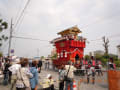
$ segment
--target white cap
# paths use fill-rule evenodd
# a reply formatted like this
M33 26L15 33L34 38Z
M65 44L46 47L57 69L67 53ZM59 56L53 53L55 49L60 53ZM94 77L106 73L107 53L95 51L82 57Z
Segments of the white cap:
M46 78L49 78L53 75L50 74L48 74Z

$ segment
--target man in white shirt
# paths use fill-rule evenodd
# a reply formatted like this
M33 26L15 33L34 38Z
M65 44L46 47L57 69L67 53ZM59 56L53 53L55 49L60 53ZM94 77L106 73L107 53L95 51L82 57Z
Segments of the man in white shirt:
M73 83L74 75L74 71L77 69L71 64L73 64L71 60L70 62L69 60L68 65L65 65L66 74L69 79L68 82L66 79L66 85L65 90L68 90L68 86L70 86L70 90L73 90Z

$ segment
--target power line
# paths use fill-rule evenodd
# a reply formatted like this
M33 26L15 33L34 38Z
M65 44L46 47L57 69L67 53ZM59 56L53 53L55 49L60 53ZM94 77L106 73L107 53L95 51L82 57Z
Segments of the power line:
M25 6L22 11L19 18L17 20L14 27L15 29L16 27L20 21L20 20L24 13L26 9L30 2L30 0L28 0L26 4L25 5Z
M25 6L22 11L15 24L14 28L16 28L19 23L21 19L24 14L25 11L27 7L30 2L30 0L28 0L26 4L25 5ZM8 55L10 55L11 44L12 40L13 29L12 26L12 22L11 22L10 35L9 44L8 51Z
M17 31L13 33L17 33L19 31L20 27L21 24L24 18L25 14L24 14L20 22L18 28L17 26ZM16 41L16 37L14 40L14 46L15 48Z
M120 34L118 34L114 35L108 36L108 38L113 38L120 37ZM88 41L97 41L102 40L102 37L97 39L91 40Z
M20 11L21 9L20 10L21 6L19 6L18 8L18 12L17 10L15 19L16 21L19 16ZM20 0L19 0L20 5L21 4L23 3L21 2L20 4L20 2L21 1L23 0Z
M12 36L14 38L26 39L34 40L45 41L50 42L48 40L44 40L32 38L26 37L24 37Z
M22 15L20 22L19 20L19 25L16 29L17 31L13 33L18 33L19 30L22 23L25 16L25 14L23 14L23 17Z

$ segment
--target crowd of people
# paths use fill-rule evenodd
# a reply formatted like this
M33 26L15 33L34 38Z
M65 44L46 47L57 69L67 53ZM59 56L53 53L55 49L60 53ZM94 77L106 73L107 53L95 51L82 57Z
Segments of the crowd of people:
M4 58L1 58L1 71L3 71L4 78L3 79L3 85L6 85L11 84L11 88L9 89L13 90L14 87L16 87L16 90L37 90L38 80L38 70L40 67L39 62L35 60L32 60L32 65L33 66L29 67L29 60L27 58L23 58L17 59L14 61L12 61L12 59L8 57Z
M3 81L3 85L8 85L9 83L11 84L11 88L9 89L13 90L14 87L16 87L16 90L37 90L39 81L39 73L41 72L42 62L41 60L37 61L38 60L32 60L30 63L29 60L26 58L15 58L14 61L8 56L9 57L1 57L0 60L0 71L2 71L4 76ZM85 74L87 77L87 82L88 84L90 80L90 76L92 76L93 85L95 82L95 75L97 71L98 73L98 75L103 75L102 70L102 65L101 61L97 59L95 60L93 56L92 55L91 60L89 60L82 58L82 60L79 60L74 63L71 61L69 61L67 65L61 65L61 67L59 69L59 90L68 90L69 87L71 89L69 90L73 90L74 74L78 73L84 76ZM53 78L51 74L48 74L46 78L45 77L44 82L47 82L47 84L43 83L43 90L54 90L54 82ZM113 58L110 58L108 64L107 62L108 68L109 69L116 69L116 67L113 61L114 61ZM46 59L45 65L45 69L48 69L49 67L48 59L47 61Z
M82 58L82 60L79 60L75 63L69 62L68 65L61 65L61 69L59 71L59 79L60 81L59 86L59 90L68 90L68 86L70 86L70 90L73 90L74 72L75 74L78 73L84 76L85 74L87 77L87 83L91 82L90 81L90 76L92 76L92 82L94 85L95 81L95 76L97 72L99 77L100 75L103 76L102 68L102 64L100 60L98 59L95 60L93 56L92 56L90 60L89 60ZM116 66L114 62L113 58L109 58L108 62L107 63L107 70L115 70L116 68ZM67 79L65 78L66 74L68 78ZM64 85L65 82L65 87Z

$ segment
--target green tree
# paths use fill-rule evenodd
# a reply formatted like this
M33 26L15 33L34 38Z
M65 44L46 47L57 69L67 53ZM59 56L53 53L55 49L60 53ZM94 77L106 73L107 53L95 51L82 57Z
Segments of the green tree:
M96 54L95 57L96 59L101 60L102 59L102 55L100 54Z
M57 53L55 53L51 58L52 60L57 59Z
M0 57L4 56L3 55L0 51Z
M120 67L120 60L117 60L113 62L116 64L116 67Z
M5 41L9 38L4 34L2 32L8 28L8 23L4 21L1 19L0 20L0 34L1 32L0 37L0 48L4 42Z
M90 60L90 56L89 55L85 55L84 57L85 59Z
M43 56L39 57L43 60L45 57Z

